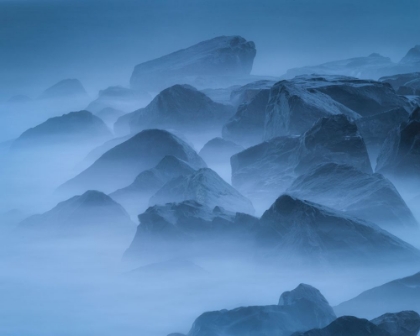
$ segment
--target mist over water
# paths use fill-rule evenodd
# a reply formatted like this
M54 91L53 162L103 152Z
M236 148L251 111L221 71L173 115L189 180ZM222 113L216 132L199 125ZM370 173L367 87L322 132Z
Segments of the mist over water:
M420 271L420 174L419 169L420 95L420 50L408 51L420 43L420 3L414 1L252 0L86 0L0 0L0 298L0 334L14 336L84 335L165 336L176 331L189 336L239 336L238 331L220 332L223 323L239 326L243 322L216 319L203 326L203 334L194 334L191 326L205 312L253 306L279 307L279 296L303 283L318 288L336 314L372 319L380 314L419 309L413 302L419 296L420 280L410 280L383 297L384 307L375 310L361 301L359 294L398 279L409 277ZM316 65L363 56L350 64L337 62L330 68ZM295 67L305 75L289 79L285 73ZM400 79L400 69L413 74L414 78ZM367 57L373 52L392 59L385 60ZM367 293L370 301L381 302L379 295ZM314 66L320 74L307 73L305 66ZM397 75L398 85L382 76ZM413 58L407 63L399 62L406 54ZM179 54L158 58L189 47ZM257 328L254 335L269 335ZM299 324L294 331L308 331ZM313 327L326 327L319 320Z

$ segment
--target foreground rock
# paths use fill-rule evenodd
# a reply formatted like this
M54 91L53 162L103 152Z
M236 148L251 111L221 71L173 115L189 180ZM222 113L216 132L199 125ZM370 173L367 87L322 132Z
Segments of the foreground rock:
M349 165L345 165L333 163L326 163L298 177L288 189L287 192L299 198L314 202L342 211L359 218L376 223L389 229L418 228L418 223L397 190L391 182L379 174L372 174L363 172Z
M118 190L110 194L111 197L121 204L133 215L137 215L146 210L149 204L149 199L161 188L168 182L181 176L187 176L193 174L195 171L189 164L171 155L169 156L165 156L154 168L141 172L129 186Z
M235 77L246 76L250 74L256 53L255 44L239 36L221 36L197 44L162 57L137 65L134 70L130 81L131 87L137 90L141 89L155 91L159 91L165 88L178 83L196 84L206 79L206 77L212 78L219 77ZM212 82L210 78L207 82Z
M177 84L164 90L157 95L147 107L128 114L120 118L115 125L115 129L121 134L127 126L132 134L142 130L150 128L156 128L188 132L218 131L222 126L232 115L234 111L231 106L220 104L213 101L203 93L188 85L181 85Z
M185 176L181 176L172 180L163 186L150 200L150 205L170 203L189 200L193 200L208 207L213 208L218 206L222 207L228 211L254 214L254 209L252 203L226 182L212 170L208 168L203 168L189 175Z
M65 79L55 84L46 90L41 94L40 99L50 99L71 98L88 98L87 94L83 86L79 80L75 79Z
M335 319L335 315L331 308L326 300L318 290L308 285L301 284L294 290L287 293L288 300L280 298L279 305L242 307L231 310L224 310L204 313L196 319L187 336L253 336L257 335L272 336L288 336L294 332L314 328L321 328L327 325Z
M348 301L342 303L334 308L338 315L360 315L367 316L371 318L380 314L384 314L389 311L396 311L409 310L420 311L420 273L392 281L380 286L373 288L362 293L356 297Z
M65 201L60 203L52 209L42 214L32 216L24 220L18 225L18 229L23 232L41 236L80 237L92 235L97 236L119 233L128 233L134 231L134 226L125 210L121 206L106 195L97 191L87 191L82 195L73 197Z
M317 204L292 197L288 195L283 195L277 199L273 205L264 213L260 220L260 229L258 240L261 255L265 258L271 257L281 262L296 264L301 263L311 265L332 265L341 267L355 264L374 265L394 263L400 263L419 260L420 252L410 245L373 224Z
M97 160L88 168L78 175L61 186L59 190L62 192L72 192L72 193L94 189L106 192L112 192L130 184L140 172L152 168L164 157L168 155L172 155L188 163L194 168L200 168L206 166L204 162L192 148L183 141L169 132L162 130L146 130L139 133L122 143L110 149Z

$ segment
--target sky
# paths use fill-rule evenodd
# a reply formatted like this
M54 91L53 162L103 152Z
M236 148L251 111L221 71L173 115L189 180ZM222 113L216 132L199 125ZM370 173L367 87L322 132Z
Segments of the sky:
M79 78L93 96L101 89L117 84L127 86L134 66L139 63L191 45L203 40L222 35L240 35L256 43L257 51L253 73L278 76L291 67L316 64L327 61L351 57L368 55L373 52L378 52L398 62L413 45L420 44L420 1L416 0L213 0L13 0L0 0L0 101L16 94L25 94L35 98L47 87L64 78Z

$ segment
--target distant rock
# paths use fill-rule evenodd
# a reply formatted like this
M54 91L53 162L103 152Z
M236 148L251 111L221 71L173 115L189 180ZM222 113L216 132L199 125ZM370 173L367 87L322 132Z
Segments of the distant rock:
M230 164L230 158L231 156L240 152L244 150L243 146L238 145L231 141L225 140L221 138L217 137L207 142L200 151L199 154L209 165Z
M98 112L95 113L95 115L102 119L112 130L114 124L118 118L125 114L125 113L119 110L112 108L108 107L103 109Z
M181 201L192 200L212 208L219 206L229 211L253 214L254 210L252 203L226 182L216 173L212 170L208 168L203 168L187 176L181 176L172 180L164 185L150 200L150 205L158 204L162 204Z
M262 200L262 206L266 208L270 202L274 201L283 191L287 189L295 178L320 164L333 162L339 164L346 164L353 165L361 171L367 173L372 173L369 159L364 142L355 124L341 114L320 119L313 127L300 137L278 137L245 150L231 157L233 186L253 201Z
M419 314L413 311L403 311L398 313L388 313L374 319L371 322L381 328L389 332L390 335L397 336L417 336L420 330L420 318Z
M86 109L96 114L97 113L104 109L109 108L126 112L131 112L146 105L151 101L152 97L151 95L144 91L139 91L133 90L119 86L111 86L106 89L99 91L98 98L93 101L88 105Z
M417 109L413 111L408 120L390 132L382 147L377 160L376 171L382 173L405 179L410 178L420 179L420 106Z
M407 64L420 64L420 45L416 45L415 47L411 48L405 56L401 59L400 63Z
M390 229L414 228L418 228L418 223L397 190L391 182L379 174L372 174L361 171L349 165L345 165L333 163L326 163L326 164L318 166L297 178L288 189L287 192L299 198L318 203L347 213L354 216L386 227Z
M392 311L398 311L409 310L420 311L420 273L416 274L389 282L377 287L365 291L354 298L338 305L334 309L339 316L344 315L362 315L371 318Z
M278 305L260 306L242 307L230 310L223 310L205 313L197 318L187 336L253 336L257 335L272 336L288 336L292 333L298 331L324 327L335 319L335 315L325 298L314 288L308 285L301 284L294 290L289 292L289 296L296 297L296 299L289 302L284 302ZM295 296L295 291L301 292Z
M180 176L186 176L194 173L195 171L189 164L171 155L164 157L154 168L141 172L131 184L110 194L111 197L121 204L128 210L130 214L138 215L147 209L150 197L152 196L169 181Z
M75 177L64 184L58 190L62 192L83 192L90 189L100 190L109 193L126 186L130 184L140 172L152 168L164 157L168 155L172 155L186 162L195 169L207 166L204 162L194 150L182 140L167 131L151 129L143 131L135 135L124 142L112 148L105 153L88 168Z
M134 226L125 210L121 206L106 195L97 191L90 190L79 196L75 196L67 200L60 203L52 209L40 215L34 215L24 220L18 225L18 229L26 233L30 233L36 235L41 235L66 237L81 236L92 234L97 235L128 232L134 230Z
M225 258L228 250L230 254L241 245L247 250L253 240L253 230L258 224L258 219L246 214L228 212L221 207L210 208L195 201L188 200L180 203L170 203L163 205L156 205L147 209L143 214L139 215L140 224L132 242L125 254L125 258L150 258L159 260L180 257L184 258L188 255L196 257L204 252L214 256L220 252Z
M77 112L72 112L58 117L54 117L22 133L12 144L12 149L26 148L36 146L53 146L63 144L74 145L88 142L93 143L100 143L110 138L111 134L109 130L101 119L95 116L91 113L87 111L81 111Z
M373 224L350 216L344 213L311 202L298 199L288 195L281 195L263 215L260 220L260 232L258 238L260 252L265 258L274 258L283 263L299 263L312 265L344 267L352 264L373 265L408 262L418 260L420 252L410 245Z
M201 42L190 47L138 65L134 69L130 82L132 88L137 90L141 89L155 91L159 91L165 88L178 83L197 84L201 81L208 82L207 77L213 78L218 77L237 77L249 75L253 65L253 61L256 54L255 44L239 36L222 36Z
M69 98L87 98L88 96L83 86L79 80L75 79L65 79L55 84L46 90L41 94L40 99L48 99Z
M405 95L416 95L420 96L420 72L411 73L399 74L393 76L389 76L383 77L378 80L388 83L396 90L398 94Z
M181 131L186 132L200 132L214 130L220 128L234 113L232 106L224 105L214 102L203 93L188 85L178 85L178 84L164 90L157 95L148 106L126 115L119 119L115 125L116 131L125 129L124 124L128 124L131 134L145 129L152 128L156 128Z

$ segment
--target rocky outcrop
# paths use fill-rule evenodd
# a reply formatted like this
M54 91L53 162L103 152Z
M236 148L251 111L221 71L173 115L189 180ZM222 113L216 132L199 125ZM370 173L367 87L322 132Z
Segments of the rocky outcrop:
M100 190L106 192L112 192L128 185L133 182L136 176L143 171L152 168L164 157L168 155L172 155L186 162L196 169L206 166L204 162L190 146L180 139L167 131L151 129L143 131L139 133L122 143L110 149L97 160L88 168L75 177L64 184L58 190L62 192L69 192L74 193L91 189Z
M222 207L229 211L253 214L254 209L251 202L226 182L212 170L208 168L203 168L189 175L185 176L181 176L172 180L163 186L150 200L150 205L158 204L162 204L189 200L193 200L211 208L218 206Z
M40 99L50 99L71 98L88 98L87 94L83 86L79 80L75 79L65 79L55 84L47 89L41 94Z
M399 74L392 76L386 76L379 79L380 81L388 83L396 90L398 94L405 95L420 95L420 72L411 73Z
M400 63L405 64L420 64L420 45L416 45L415 47L411 48L405 56L401 59Z
M137 90L142 89L154 91L159 91L172 85L179 83L185 83L193 85L205 81L207 77L232 77L245 76L250 74L256 53L255 44L239 36L220 36L197 44L153 60L142 63L135 67L130 82L132 88Z
M380 328L387 331L390 335L395 336L417 336L420 330L420 318L419 314L413 311L404 311L397 313L388 313L371 320L372 323L376 325Z
M418 228L418 223L397 190L391 182L379 174L372 174L360 171L352 166L333 163L327 163L316 167L312 170L298 177L287 190L287 192L299 198L318 203L347 213L359 218L376 223L389 229Z

